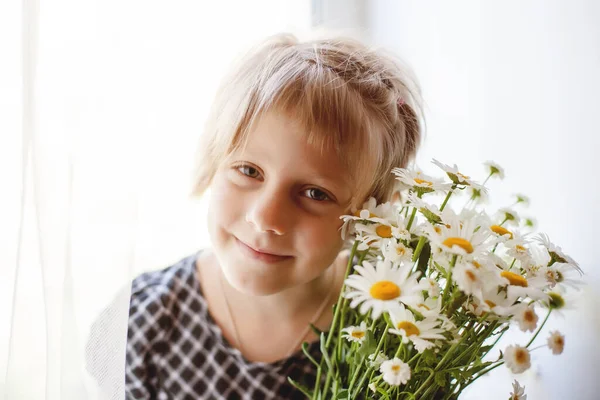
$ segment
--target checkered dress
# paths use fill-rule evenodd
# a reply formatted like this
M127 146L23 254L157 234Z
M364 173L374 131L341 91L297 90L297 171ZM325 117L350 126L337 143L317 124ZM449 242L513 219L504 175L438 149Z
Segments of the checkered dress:
M224 338L221 330L210 315L197 278L195 263L198 254L194 254L163 270L145 273L133 280L132 287L126 356L126 392L129 399L304 399L303 394L288 383L287 376L309 387L314 385L316 369L301 351L288 358L272 363L250 362ZM309 345L311 355L316 359L320 359L318 342Z

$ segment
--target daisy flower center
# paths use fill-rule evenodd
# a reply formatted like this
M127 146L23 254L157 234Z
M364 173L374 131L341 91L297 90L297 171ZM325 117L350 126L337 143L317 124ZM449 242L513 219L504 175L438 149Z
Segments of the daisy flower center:
M406 253L406 249L403 247L396 247L396 253L399 255L405 255Z
M496 303L493 302L489 300L485 300L485 303L491 308L492 308L496 307Z
M549 299L550 307L557 309L559 309L565 306L565 301L563 297L559 294L555 292L551 292L547 294L551 297Z
M522 253L526 252L526 248L525 247L521 245L517 245L516 247L515 245L516 250L521 253Z
M396 298L400 296L401 292L400 287L394 283L390 281L380 281L371 286L370 293L373 298L380 300L391 300Z
M474 249L473 248L472 244L467 240L463 238L457 237L449 237L443 241L443 245L447 246L448 247L458 246L465 250L468 253L472 253Z
M376 234L380 237L385 238L391 238L392 236L392 230L390 226L384 225L379 225L375 230Z
M397 329L403 329L406 333L407 336L418 335L420 334L420 332L416 325L411 322L407 321L402 321L397 324Z
M492 225L490 228L493 232L501 236L506 235L507 235L507 233L512 240L513 236L512 232L501 226L497 225Z
M535 315L533 311L529 310L528 310L526 311L525 311L523 316L525 321L530 322L535 321Z
M517 363L522 364L527 363L529 359L529 355L528 352L523 349L517 349L515 352L515 359Z
M466 269L465 274L470 281L475 282L477 281L477 276L471 271Z
M355 331L351 333L351 336L358 339L362 339L365 335L366 334L362 331Z
M520 275L509 271L502 271L500 275L505 278L509 281L511 285L516 286L524 287L528 287L528 284L527 279Z
M433 184L432 182L424 180L418 178L414 178L414 181L418 184L424 184L428 186L432 186Z
M401 367L400 365L393 365L391 368L392 371L396 373L398 373L400 371Z

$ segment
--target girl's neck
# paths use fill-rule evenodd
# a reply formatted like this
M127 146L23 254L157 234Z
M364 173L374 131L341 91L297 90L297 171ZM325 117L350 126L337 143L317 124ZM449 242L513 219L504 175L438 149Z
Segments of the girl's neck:
M319 339L308 327L311 322L320 330L324 331L328 330L333 317L332 306L336 301L342 286L347 258L341 255L331 267L322 275L322 279L311 282L312 286L299 290L268 296L250 296L240 292L227 283L222 277L220 268L210 254L201 255L197 264L200 281L211 314L221 329L225 337L233 346L237 347L248 360L253 361L272 362L286 358L292 353L299 350L302 341L313 342ZM219 279L225 284L220 284Z
M236 289L222 276L222 272L214 255L211 251L207 251L198 261L201 277L204 282L218 282L219 278L223 280L223 291L222 296L227 296L228 301L236 311L236 315L240 314L260 320L268 320L283 321L305 317L310 314L312 315L315 309L320 306L327 296L334 302L340 289L345 269L345 259L341 256L322 274L317 278L305 284L296 286L271 295L259 296L247 294Z

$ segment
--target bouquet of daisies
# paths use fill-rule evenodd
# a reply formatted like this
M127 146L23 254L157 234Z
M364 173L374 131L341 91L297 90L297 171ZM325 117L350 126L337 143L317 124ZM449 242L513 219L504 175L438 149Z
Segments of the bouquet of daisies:
M527 197L518 195L515 203L490 217L480 206L486 199L489 190L484 186L491 177L504 178L503 169L493 162L486 163L488 176L481 185L454 168L433 160L449 179L434 178L417 169L393 169L403 200L381 204L371 199L352 215L343 216L342 235L349 239L351 249L345 283L334 310L334 318L329 332L320 332L322 358L318 361L311 357L317 368L316 386L308 388L291 381L310 399L457 399L462 391L481 376L503 364L516 374L529 369L531 345L543 328L551 313L565 305L564 294L566 289L579 287L581 271L577 263L543 234L532 235L533 219L520 219L514 207L527 204ZM532 334L529 341L498 349L494 346L512 325ZM561 354L565 337L558 331L550 333L546 346L555 354ZM460 211L451 207L451 200L461 199L461 191L468 193L466 202ZM523 398L523 388L515 381L511 398ZM438 205L432 200L437 197L444 200Z

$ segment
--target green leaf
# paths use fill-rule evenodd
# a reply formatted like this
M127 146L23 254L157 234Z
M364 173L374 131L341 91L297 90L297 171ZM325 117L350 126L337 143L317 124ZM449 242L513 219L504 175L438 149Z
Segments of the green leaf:
M431 254L431 249L430 245L427 241L422 248L420 256L419 255L417 270L421 272L421 276L425 276L429 259Z
M304 354L315 366L319 367L320 365L312 356L310 353L309 349L309 345L307 342L303 342L302 345L302 350Z
M322 356L326 364L329 369L329 371L333 371L333 366L330 358L326 348L326 340L325 333L323 332L320 337L320 348Z
M371 330L368 330L366 336L365 340L362 342L357 352L358 355L364 357L368 356L373 353L374 353L377 347L377 343Z
M310 390L306 387L300 384L292 379L288 376L287 378L289 383L293 386L299 390L310 399L311 397L312 399L312 394Z
M322 331L316 327L316 326L311 323L310 326L311 330L318 336L320 336L323 331ZM335 306L334 307L335 309Z
M443 387L446 385L447 381L446 376L446 372L440 371L441 372L437 372L434 376L434 380L437 385L441 387Z
M343 389L337 394L336 399L344 400L348 400L349 398L349 393L347 389Z

